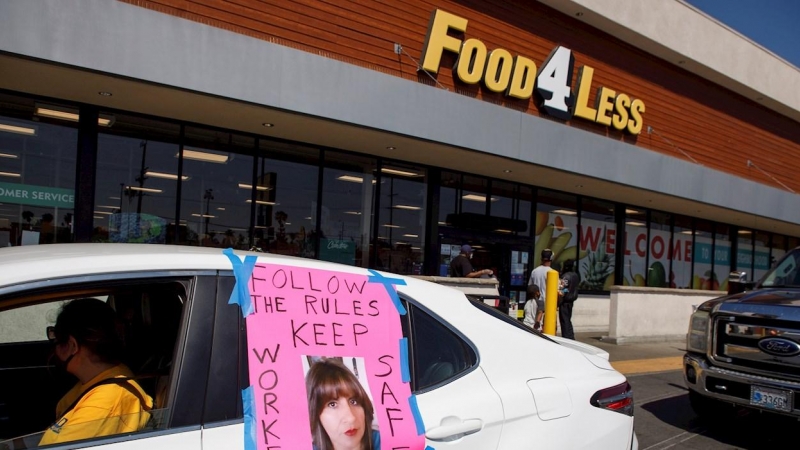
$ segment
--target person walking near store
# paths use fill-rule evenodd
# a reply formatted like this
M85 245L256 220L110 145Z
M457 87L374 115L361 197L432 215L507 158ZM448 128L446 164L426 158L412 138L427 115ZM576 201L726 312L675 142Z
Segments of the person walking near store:
M450 264L450 273L452 277L459 277L474 278L486 275L492 275L492 271L488 269L484 269L479 271L475 271L470 261L472 254L472 247L464 243L461 248L460 254L453 259Z
M535 285L539 288L540 295L536 302L537 304L536 320L533 328L540 331L545 308L547 273L552 270L551 266L553 253L551 249L544 249L541 253L541 264L532 271L528 284L530 293L531 285Z
M574 331L571 321L574 303L578 296L578 287L580 283L580 276L575 269L575 260L569 259L563 264L563 272L560 278L560 284L558 314L562 337L575 340Z

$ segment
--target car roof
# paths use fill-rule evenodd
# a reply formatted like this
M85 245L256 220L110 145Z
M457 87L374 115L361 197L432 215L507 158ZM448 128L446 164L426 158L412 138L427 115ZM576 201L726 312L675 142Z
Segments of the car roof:
M95 243L91 244L57 244L13 247L0 249L0 286L5 286L39 280L86 275L109 274L124 272L160 271L213 270L232 270L233 266L229 258L223 253L223 249L170 245L140 244L116 244ZM270 263L344 272L367 274L366 269L310 259L263 253L235 251L241 260L248 255L258 256L260 263Z

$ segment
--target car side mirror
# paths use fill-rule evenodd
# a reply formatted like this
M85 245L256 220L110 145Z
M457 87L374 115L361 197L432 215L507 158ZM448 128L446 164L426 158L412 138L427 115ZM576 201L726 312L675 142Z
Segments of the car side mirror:
M728 295L736 294L750 290L754 288L756 282L748 281L747 278L747 273L743 271L734 271L729 274L728 283Z

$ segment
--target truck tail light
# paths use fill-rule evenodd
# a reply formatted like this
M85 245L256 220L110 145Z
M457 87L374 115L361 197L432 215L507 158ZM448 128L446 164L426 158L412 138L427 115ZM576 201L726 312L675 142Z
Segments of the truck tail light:
M624 383L598 391L591 398L590 403L596 407L613 411L632 416L634 412L633 394L630 384L626 381Z

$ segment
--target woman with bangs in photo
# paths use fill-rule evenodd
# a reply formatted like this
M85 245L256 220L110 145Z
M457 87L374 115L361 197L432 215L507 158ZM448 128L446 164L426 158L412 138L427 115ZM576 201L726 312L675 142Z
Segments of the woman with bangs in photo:
M340 363L330 359L323 359L312 363L306 377L310 423L314 450L380 450L380 436L378 431L370 429L374 416L374 408L365 390L353 373Z

